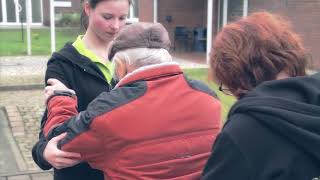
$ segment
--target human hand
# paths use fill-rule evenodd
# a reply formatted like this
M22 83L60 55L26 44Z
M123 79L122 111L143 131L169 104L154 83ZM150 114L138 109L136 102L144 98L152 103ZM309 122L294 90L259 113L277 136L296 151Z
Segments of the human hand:
M54 93L54 91L58 90L63 91L68 91L72 93L73 94L75 94L75 91L66 87L63 83L56 79L51 78L47 80L47 83L51 85L46 86L44 90L45 98L46 103L47 101Z
M51 139L48 143L43 153L43 155L47 162L49 162L54 168L59 169L60 169L73 166L81 162L80 157L81 159L81 157L80 153L76 153L63 151L59 149L58 149L57 145L59 141L65 137L67 133L63 133Z

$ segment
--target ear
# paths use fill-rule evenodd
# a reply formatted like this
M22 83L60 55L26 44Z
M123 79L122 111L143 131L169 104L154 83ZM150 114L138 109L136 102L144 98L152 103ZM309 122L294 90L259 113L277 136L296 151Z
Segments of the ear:
M115 62L116 64L115 68L116 67L115 71L117 72L115 72L117 76L119 79L119 80L121 79L128 73L126 63L121 60L117 59Z
M89 16L91 11L91 9L90 5L88 1L87 0L84 4L84 11L87 16Z

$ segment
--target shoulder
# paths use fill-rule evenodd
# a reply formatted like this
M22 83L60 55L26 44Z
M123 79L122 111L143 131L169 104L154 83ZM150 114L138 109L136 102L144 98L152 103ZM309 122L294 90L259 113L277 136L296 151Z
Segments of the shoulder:
M188 78L185 74L184 77L186 81L189 85L189 86L195 90L200 91L209 95L218 99L218 97L214 91L210 89L207 85L202 82L198 80L195 80Z
M270 151L276 150L280 153L282 153L282 149L287 146L286 140L279 136L278 133L265 123L261 122L253 116L248 113L238 113L231 116L228 120L223 128L222 132L228 134L228 138L232 140L233 144L235 144L239 150L243 154L247 161L251 164L252 170L258 171L257 167L262 167L262 164L270 160ZM272 121L272 119L269 120Z
M100 115L111 111L114 109L129 103L143 96L147 91L147 83L144 81L138 81L133 83L122 86L112 90L109 92L104 92L102 93L95 99L89 104L87 111L91 113L90 117L95 117Z
M63 82L66 86L67 85L69 84L67 82L73 78L70 74L71 73L73 68L74 68L74 63L71 61L75 60L77 55L75 54L76 52L71 44L67 43L60 51L56 52L54 52L48 61L45 76L45 81L50 78L54 78L59 80Z
M233 140L233 138L226 132L222 132L217 138L213 146L212 154L207 162L207 163L203 172L203 179L207 180L212 179L250 179L250 166L245 155L243 154L241 150ZM226 174L226 170L228 171Z
M60 68L66 68L69 64L70 66L75 63L73 62L78 59L79 59L79 52L75 49L71 43L66 43L64 47L60 50L58 52L54 52L48 61L47 65L47 69Z
M228 135L234 142L236 144L241 148L245 149L249 150L248 149L253 146L249 145L253 143L259 142L264 134L266 134L267 129L258 122L257 120L250 116L245 114L236 114L230 117L229 117L223 128L223 131L227 133Z
M73 43L66 43L63 48L58 51L59 52L54 52L48 62L49 63L53 63L58 60L69 60L69 61L77 58L80 54L72 44Z

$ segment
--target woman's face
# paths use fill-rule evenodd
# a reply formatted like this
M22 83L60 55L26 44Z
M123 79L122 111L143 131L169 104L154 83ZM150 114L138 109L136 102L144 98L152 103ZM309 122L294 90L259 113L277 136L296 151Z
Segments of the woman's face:
M128 0L106 0L98 3L94 9L92 9L87 3L85 6L85 10L87 14L89 17L89 23L88 30L93 31L99 39L104 40L102 41L110 42L115 36L119 31L121 27L125 25L129 10L129 4Z

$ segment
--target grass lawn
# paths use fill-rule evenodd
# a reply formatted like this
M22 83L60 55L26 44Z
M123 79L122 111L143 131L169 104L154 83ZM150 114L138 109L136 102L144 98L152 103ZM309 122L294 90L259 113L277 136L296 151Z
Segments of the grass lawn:
M209 85L211 89L215 91L215 92L221 100L223 113L223 118L225 121L228 112L230 108L234 103L236 101L234 97L233 96L229 96L224 94L218 90L218 85L214 84L216 83L210 82L208 80L208 69L203 68L200 68L196 69L184 69L184 71L188 76L188 77L199 80L206 83L208 85Z
M0 44L0 56L27 55L27 44L26 29L24 32L24 43L22 40L21 33L21 29L0 29L0 35L1 39ZM50 29L46 28L41 29L31 29L32 55L47 55L51 54L51 48ZM79 28L73 29L60 29L56 28L56 50L61 49L65 43L69 41L73 42L79 33Z

